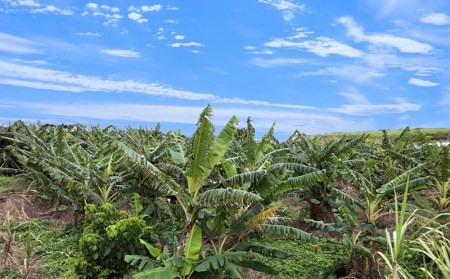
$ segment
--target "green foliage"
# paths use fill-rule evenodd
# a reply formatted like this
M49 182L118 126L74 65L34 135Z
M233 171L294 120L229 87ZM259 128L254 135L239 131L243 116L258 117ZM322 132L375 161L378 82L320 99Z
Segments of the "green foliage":
M317 246L309 243L282 239L270 238L257 239L260 244L268 245L289 253L290 257L285 259L279 258L265 258L256 254L255 253L255 258L271 266L280 273L276 278L285 279L293 279L326 278L338 278L345 275L347 259L342 249L328 250L321 250L321 245Z
M129 217L125 211L120 211L110 204L106 203L100 206L90 205L86 205L85 209L86 213L84 226L84 230L79 242L80 258L75 264L75 271L83 278L100 278L105 275L109 277L120 276L127 273L129 266L122 260L126 254L137 254L145 252L138 239L154 240L153 229L145 224L143 219L137 216Z

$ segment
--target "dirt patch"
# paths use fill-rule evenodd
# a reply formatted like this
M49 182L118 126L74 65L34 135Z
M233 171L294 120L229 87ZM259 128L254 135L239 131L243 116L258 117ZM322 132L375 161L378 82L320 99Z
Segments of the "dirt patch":
M0 204L0 223L3 223L8 213L17 217L18 219L23 221L36 218L46 219L50 219L58 223L70 223L73 219L73 214L69 212L58 212L54 210L56 208L52 204L39 198L39 193L36 191L24 188L8 194Z

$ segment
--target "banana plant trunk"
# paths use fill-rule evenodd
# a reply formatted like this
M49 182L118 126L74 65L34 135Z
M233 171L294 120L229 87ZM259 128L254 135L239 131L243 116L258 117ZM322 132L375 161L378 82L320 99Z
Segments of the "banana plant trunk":
M335 223L336 219L334 214L333 209L329 204L324 202L320 202L319 204L313 203L310 204L310 219L312 219L316 221L322 221L326 223Z

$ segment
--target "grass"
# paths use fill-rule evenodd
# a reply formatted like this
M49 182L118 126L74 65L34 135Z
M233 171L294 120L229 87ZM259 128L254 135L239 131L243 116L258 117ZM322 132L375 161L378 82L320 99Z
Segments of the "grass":
M32 249L32 256L29 262L33 269L32 274L41 278L57 278L61 276L69 270L69 266L66 260L71 257L75 256L77 251L79 238L82 232L82 228L75 228L68 224L58 224L50 220L35 219L22 222L16 227L12 245L13 257L22 265L24 257L24 246L22 241L28 234L32 235L32 241L31 245ZM0 278L8 278L12 279L19 278L23 278L24 275L19 272L19 268L23 270L23 266L18 267L10 263L8 267L0 271ZM0 257L2 256L0 251Z
M280 273L276 276L267 278L285 279L322 278L326 279L337 278L346 274L338 276L334 273L341 269L345 269L346 259L343 251L320 251L319 247L312 244L299 241L274 239L258 239L258 242L277 248L289 253L290 257L286 259L266 258L255 255L260 260L274 268Z
M0 201L3 201L7 194L24 185L24 182L22 178L15 176L0 176Z

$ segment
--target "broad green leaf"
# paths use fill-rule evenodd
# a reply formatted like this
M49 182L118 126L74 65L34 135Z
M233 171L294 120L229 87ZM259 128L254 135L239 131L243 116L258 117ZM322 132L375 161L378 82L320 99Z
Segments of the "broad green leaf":
M133 279L172 279L176 278L180 275L179 274L175 269L165 267L163 268L157 268L152 270L146 271L133 275Z
M227 252L223 254L215 255L208 257L197 264L194 270L198 272L207 272L217 270L224 268L226 268L229 263L237 263L241 261L243 261L242 260L246 254L246 252Z
M140 239L140 243L144 245L152 256L155 258L158 258L160 256L161 252L155 247L149 243L142 239Z
M197 124L198 127L194 135L194 141L192 149L192 153L188 164L187 179L189 191L191 194L199 190L202 186L203 181L209 174L211 167L211 162L209 153L214 142L214 127L210 120L212 116L212 110L210 106L207 106L201 114Z
M180 271L181 275L188 275L192 270L192 263L198 261L200 254L202 246L202 231L200 227L198 225L194 224L190 232L185 244L184 251L184 255L189 262L190 263L186 263L181 272Z
M232 142L234 138L236 131L236 126L239 122L237 118L234 115L225 126L214 141L210 153L210 169L217 165L223 157L228 147Z
M125 257L125 261L131 265L133 266L137 266L138 269L141 270L145 271L155 269L161 267L158 262L151 259L146 256L134 255L126 255Z

